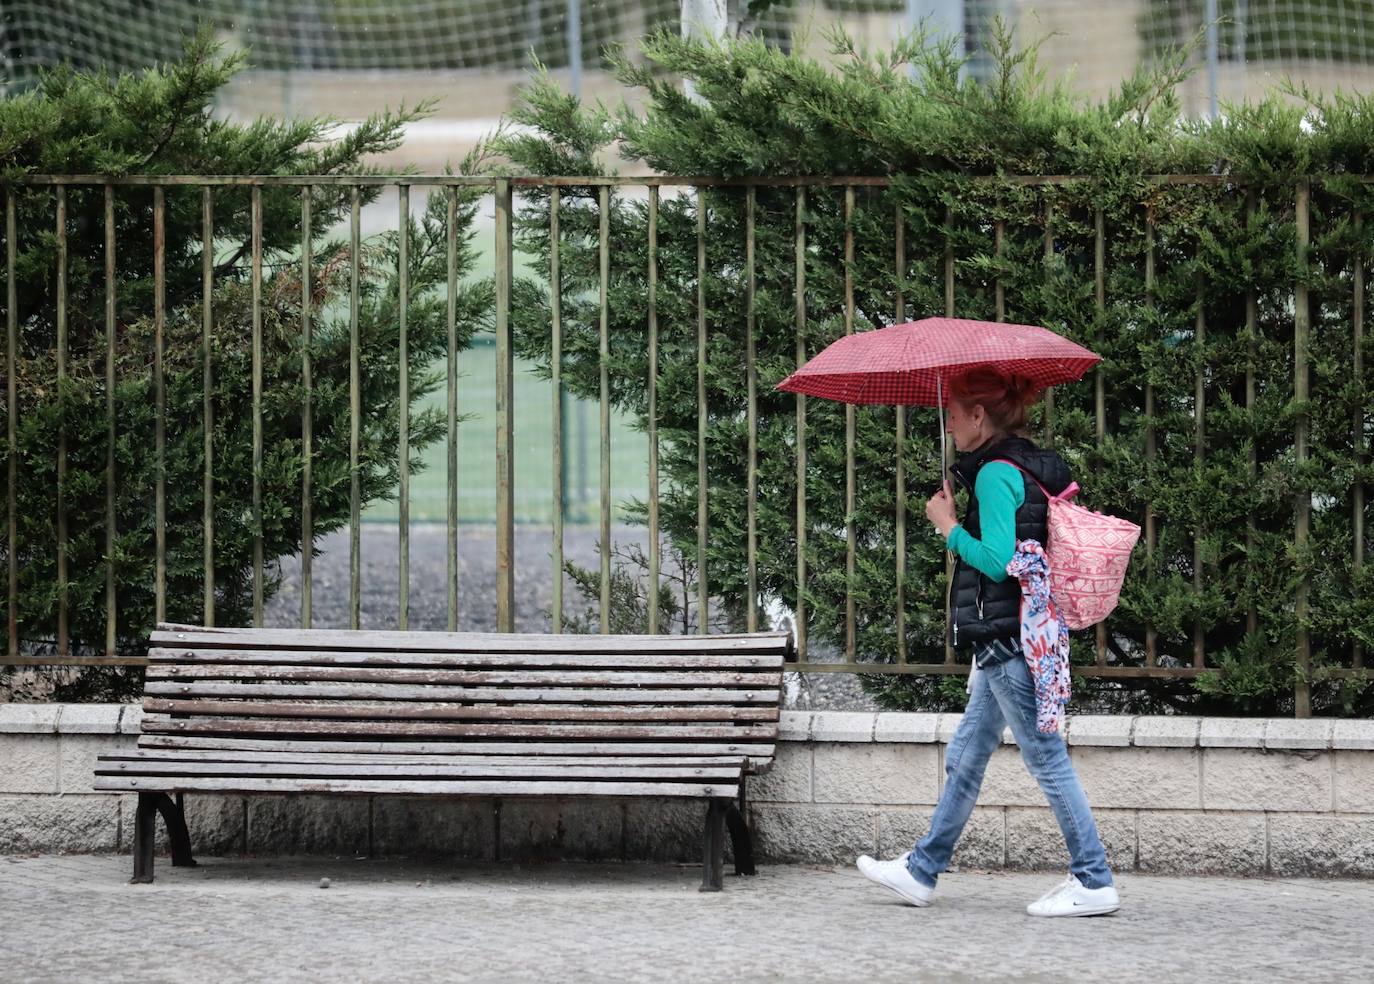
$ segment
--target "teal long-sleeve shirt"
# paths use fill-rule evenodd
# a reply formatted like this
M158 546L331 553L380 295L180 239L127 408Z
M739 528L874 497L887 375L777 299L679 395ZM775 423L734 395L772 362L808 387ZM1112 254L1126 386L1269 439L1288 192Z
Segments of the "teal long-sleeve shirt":
M1024 484L1019 471L1012 465L1002 462L991 462L979 469L975 482L974 494L978 502L981 538L976 538L959 524L952 529L947 540L947 547L994 582L1007 578L1006 567L1015 553L1015 515L1024 501Z

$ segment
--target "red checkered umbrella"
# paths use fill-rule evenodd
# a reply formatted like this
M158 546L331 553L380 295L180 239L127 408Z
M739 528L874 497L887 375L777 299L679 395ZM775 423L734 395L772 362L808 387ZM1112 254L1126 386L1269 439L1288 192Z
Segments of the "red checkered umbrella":
M1102 357L1044 328L1036 326L936 317L841 337L777 385L780 390L857 404L937 406L941 411L940 431L942 455L945 459L944 394L950 379L968 370L985 366L1029 378L1042 387L1076 381Z
M1043 327L937 317L846 336L837 340L778 385L780 390L858 404L943 406L943 392L951 378L973 368L988 367L1029 378L1042 387L1077 381L1101 357Z

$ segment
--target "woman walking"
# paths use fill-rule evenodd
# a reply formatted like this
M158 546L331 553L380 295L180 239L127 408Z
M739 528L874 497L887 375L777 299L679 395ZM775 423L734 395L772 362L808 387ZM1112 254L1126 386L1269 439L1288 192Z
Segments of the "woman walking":
M1114 912L1120 900L1087 800L1058 730L1048 734L1037 727L1037 688L1021 648L1021 586L1006 570L1021 540L1047 541L1048 500L1041 487L1056 495L1070 485L1069 467L1054 451L1038 448L1025 434L1027 408L1039 395L1031 381L980 367L951 381L947 430L964 456L950 469L958 483L972 493L963 522L956 518L950 481L927 502L926 515L957 556L951 595L951 645L972 652L974 667L968 705L946 752L946 782L926 835L898 859L880 861L866 855L857 860L862 874L914 906L927 906L975 804L987 763L1009 725L1025 764L1049 801L1071 856L1069 877L1026 908L1034 916L1086 916Z

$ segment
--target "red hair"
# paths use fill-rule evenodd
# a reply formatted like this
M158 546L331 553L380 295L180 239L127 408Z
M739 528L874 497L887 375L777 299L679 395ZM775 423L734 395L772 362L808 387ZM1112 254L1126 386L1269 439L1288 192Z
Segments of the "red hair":
M949 380L949 391L951 399L958 402L964 410L971 411L974 406L982 406L991 424L1003 433L1015 433L1025 429L1028 409L1040 396L1041 390L1029 377L1004 373L991 367L978 367Z

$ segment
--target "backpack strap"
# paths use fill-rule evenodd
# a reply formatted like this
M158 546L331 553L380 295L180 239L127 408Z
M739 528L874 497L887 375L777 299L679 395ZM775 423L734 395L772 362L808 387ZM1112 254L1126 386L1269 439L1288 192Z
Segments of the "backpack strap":
M988 460L985 464L989 464L997 462L1009 464L1031 479L1040 489L1048 501L1067 501L1072 499L1081 489L1076 481L1071 482L1062 492L1057 495L1051 494L1036 477L1027 470L1015 462L1004 458Z

